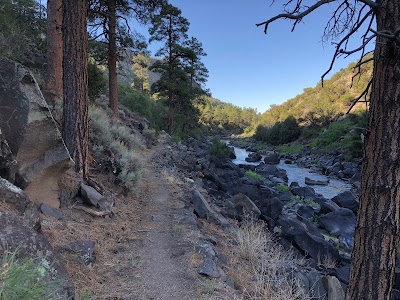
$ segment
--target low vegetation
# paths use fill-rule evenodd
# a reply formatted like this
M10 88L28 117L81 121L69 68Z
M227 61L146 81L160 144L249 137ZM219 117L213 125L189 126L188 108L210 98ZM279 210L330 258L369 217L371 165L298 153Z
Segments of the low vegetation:
M259 181L264 181L265 179L264 177L257 173L250 170L248 170L245 172L245 176L246 176L251 179Z
M131 129L116 121L111 121L106 112L98 107L92 106L89 111L90 121L90 138L95 145L94 148L94 156L102 157L106 156L109 161L112 172L116 175L117 183L119 183L128 191L133 192L141 176L142 171L142 162L139 155L139 147L141 143L137 136L133 135Z
M231 151L227 145L216 137L214 137L209 151L210 151L210 154L217 157L218 158L222 159L223 158L228 158L231 152Z
M282 122L278 122L269 128L262 125L258 125L254 137L257 140L262 141L275 146L292 142L296 140L300 137L301 133L301 128L296 119L292 116L290 116Z
M356 158L362 157L362 142L365 131L367 119L367 111L360 111L360 112L348 115L331 124L322 130L320 132L317 137L313 138L309 144L310 147L317 147L320 151L328 152L334 149L342 151L346 159L349 160Z
M5 300L37 300L54 299L54 288L51 284L45 283L40 279L44 277L51 267L46 260L39 258L36 259L30 258L17 259L18 250L12 252L5 250L0 261L1 261L0 276L0 299Z
M240 289L244 296L249 299L291 300L300 299L309 299L300 283L294 277L292 273L295 266L303 263L301 260L295 259L293 253L283 249L281 245L274 241L272 234L267 231L264 224L253 221L249 219L236 228L236 237L237 245L233 246L229 246L231 254L232 269L228 270L228 274L233 281L236 287Z

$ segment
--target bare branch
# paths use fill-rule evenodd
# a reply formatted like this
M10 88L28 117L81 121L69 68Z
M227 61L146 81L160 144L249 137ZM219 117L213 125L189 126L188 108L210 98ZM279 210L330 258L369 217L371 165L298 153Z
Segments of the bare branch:
M322 84L323 86L323 81L326 75L331 71L336 60L340 55L340 51L342 44L347 43L349 39L362 25L372 14L373 16L373 12L374 11L370 10L364 16L348 33L342 38L336 46L336 50L334 54L330 65L327 71L321 76Z
M376 4L378 3L371 0L358 0L358 1L367 5L372 9L375 10L379 7L379 4Z
M365 49L366 45L374 38L376 37L376 34L374 34L372 35L366 39L361 46L357 48L350 51L347 51L343 49L340 49L339 52L341 54L351 55L352 54L360 51L364 49Z
M352 104L346 113L346 114L350 113L350 112L353 108L360 100L360 99L364 97L364 101L361 102L368 102L367 98L370 88L372 84L372 78L368 83L366 89L355 99L354 100Z
M297 11L300 9L300 5L301 1L298 1L294 10L293 13L283 13L276 16L264 22L262 22L255 25L258 27L264 25L264 31L265 35L267 33L268 25L273 22L279 19L290 19L295 20L295 24L292 30L292 32L294 28L297 23L304 17L323 5L336 1L337 0L321 0L316 3L301 13ZM290 0L285 6L292 2L292 0Z
M387 30L379 32L371 28L370 31L374 33L375 35L387 38L392 40L397 38L400 34L400 28L396 29L394 32L388 31Z

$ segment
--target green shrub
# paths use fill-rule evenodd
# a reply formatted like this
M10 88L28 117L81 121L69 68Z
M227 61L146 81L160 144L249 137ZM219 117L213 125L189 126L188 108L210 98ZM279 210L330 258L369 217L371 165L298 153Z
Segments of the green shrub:
M248 170L245 172L245 176L246 176L251 179L259 181L264 181L265 179L264 177L257 173L250 170Z
M46 31L46 19L43 13L45 9L38 1L32 0L22 0L16 1L6 0L2 0L0 6L0 56L5 57L30 65L35 63L33 59L37 59L39 55L45 53L47 41L43 36Z
M99 152L107 150L112 152L121 171L117 174L117 179L123 186L126 189L133 192L142 174L142 161L135 150L138 148L141 143L137 136L132 134L129 128L117 122L111 122L105 111L93 106L91 106L89 110L90 121L89 125L90 137L94 143L98 143L92 150Z
M223 142L221 142L218 138L214 137L212 141L212 144L209 151L210 151L210 154L217 157L218 158L222 159L224 158L228 158L231 152L231 151L227 145Z
M166 129L166 120L167 112L166 107L161 104L161 103L151 99L149 95L141 92L134 89L130 86L125 84L120 84L118 87L118 93L119 101L132 111L137 112L138 114L147 118L154 129L157 130Z
M299 144L300 145L294 145L288 146L290 145L284 146L279 146L277 149L276 147L276 151L280 153L295 154L299 154L303 150L304 146Z
M280 192L284 192L282 193L287 192L289 191L289 187L287 185L279 184L276 186L276 189Z
M362 143L361 134L365 134L365 130L367 121L367 113L365 111L353 114L350 114L331 124L326 128L314 139L310 141L309 146L312 147L317 147L322 151L326 152L334 149L338 149L342 151L346 160L362 157Z
M105 91L107 82L103 73L100 69L95 61L91 58L89 58L88 65L88 88L89 100L94 101L101 93Z
M296 120L293 116L289 116L285 121L276 123L275 125L270 128L268 128L262 125L257 125L256 132L254 138L257 140L266 142L272 145L279 145L289 143L294 141L300 137L301 133L301 128Z
M2 264L0 270L0 299L5 300L35 300L54 299L54 284L45 283L40 279L44 277L51 267L47 261L39 258L35 259L31 258L17 259L18 250L11 252L5 250L2 256Z

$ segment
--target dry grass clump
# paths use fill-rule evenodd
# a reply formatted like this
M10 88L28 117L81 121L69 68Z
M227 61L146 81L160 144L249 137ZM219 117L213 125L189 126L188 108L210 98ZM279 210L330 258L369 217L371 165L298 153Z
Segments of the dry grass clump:
M232 269L228 270L228 274L234 283L242 292L244 296L250 299L263 299L278 300L305 299L309 298L300 283L293 276L293 271L296 266L303 263L299 260L294 258L293 254L283 249L273 238L272 234L265 229L264 224L253 221L249 219L236 228L236 246L229 245L231 256Z
M143 162L141 158L139 148L142 143L139 137L133 133L130 129L117 121L111 121L106 112L100 108L92 106L89 111L90 123L90 138L94 143L93 150L97 153L105 153L109 152L112 154L110 160L115 161L115 166L113 171L117 176L118 181L121 182L125 189L133 192L142 175L142 170Z

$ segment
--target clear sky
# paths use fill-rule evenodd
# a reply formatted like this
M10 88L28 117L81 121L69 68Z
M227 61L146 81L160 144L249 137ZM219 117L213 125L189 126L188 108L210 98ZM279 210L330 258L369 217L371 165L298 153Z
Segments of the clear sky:
M201 42L207 55L203 61L209 72L207 86L211 92L213 97L238 106L255 108L262 113L272 104L279 104L294 97L302 92L305 87L314 87L319 81L321 76L329 67L334 49L330 42L322 42L323 30L329 17L329 12L332 6L308 17L291 33L292 22L285 20L279 20L269 26L268 34L264 36L263 27L256 27L255 24L263 21L281 12L283 0L278 0L271 6L271 0L170 0L170 3L182 10L182 15L190 21L189 36L194 36ZM345 67L351 62L357 60L358 55L347 59L340 58L328 78L341 68Z

